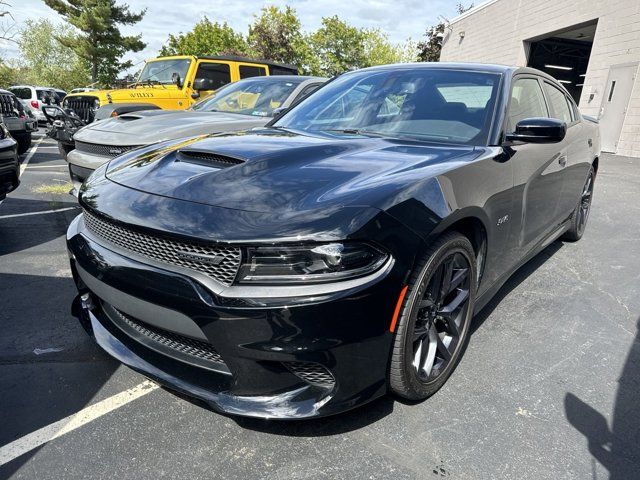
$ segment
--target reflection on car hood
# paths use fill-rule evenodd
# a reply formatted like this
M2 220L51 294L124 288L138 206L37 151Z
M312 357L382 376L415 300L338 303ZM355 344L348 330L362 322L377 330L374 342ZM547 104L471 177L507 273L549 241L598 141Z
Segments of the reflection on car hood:
M119 146L140 145L145 145L161 141L205 134L244 130L264 126L271 118L220 112L169 111L161 110L149 110L125 114L94 123L78 131L74 136L75 140L91 143Z
M225 134L160 146L125 155L111 162L106 175L112 181L147 193L215 206L257 212L280 212L286 214L334 206L367 206L386 208L385 202L400 202L415 182L425 182L463 162L472 161L480 152L466 146L438 146L417 142L357 136L311 136L271 129Z

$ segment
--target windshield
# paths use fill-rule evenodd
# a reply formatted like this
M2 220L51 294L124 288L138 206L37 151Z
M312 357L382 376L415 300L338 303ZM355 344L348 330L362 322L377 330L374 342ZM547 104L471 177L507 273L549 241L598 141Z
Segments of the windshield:
M274 126L312 132L328 132L332 134L375 135L448 143L475 145L486 144L500 79L500 74L429 68L400 68L394 70L362 71L343 75L335 80L284 115Z
M169 60L148 61L139 76L138 82L143 82L165 84L173 84L174 73L179 76L180 82L184 82L191 60L189 59L173 59Z
M222 111L257 116L273 116L273 110L283 105L302 80L283 80L276 76L268 78L261 77L242 80L228 85L219 89L212 95L192 106L192 110L205 111Z

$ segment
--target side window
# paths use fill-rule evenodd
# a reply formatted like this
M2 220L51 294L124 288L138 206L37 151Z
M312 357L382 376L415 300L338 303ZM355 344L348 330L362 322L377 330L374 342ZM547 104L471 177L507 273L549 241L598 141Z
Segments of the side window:
M241 65L240 64L239 69L240 80L241 79L253 77L260 76L266 76L266 68L264 67Z
M198 67L195 77L196 80L201 78L209 80L211 83L207 82L211 87L212 90L220 87L230 82L231 81L230 68L228 64L206 63L201 63Z
M508 131L513 131L517 123L523 119L537 117L548 117L548 114L543 94L538 81L533 78L519 78L513 83L511 96L508 113Z
M565 95L562 91L545 81L544 86L545 90L550 106L550 116L570 124L573 120L571 110Z

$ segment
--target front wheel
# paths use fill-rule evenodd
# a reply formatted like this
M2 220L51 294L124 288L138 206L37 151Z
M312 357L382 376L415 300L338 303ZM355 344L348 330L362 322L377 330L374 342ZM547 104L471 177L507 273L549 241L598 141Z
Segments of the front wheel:
M592 200L595 177L595 171L593 167L590 167L590 171L584 184L580 199L572 215L569 228L562 238L569 241L577 241L582 238L588 219Z
M465 348L468 338L477 285L476 261L474 250L469 240L460 233L452 232L442 236L431 246L417 266L408 283L408 289L398 322L389 370L389 388L399 396L412 400L422 400L432 395L444 384L455 368Z

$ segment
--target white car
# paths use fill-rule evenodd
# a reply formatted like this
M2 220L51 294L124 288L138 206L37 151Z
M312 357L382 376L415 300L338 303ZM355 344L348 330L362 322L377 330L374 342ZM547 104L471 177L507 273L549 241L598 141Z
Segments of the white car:
M6 89L16 95L21 101L24 107L30 111L35 117L39 124L43 124L47 122L47 120L42 110L43 105L58 104L58 102L54 88L33 86L29 85L15 85Z

